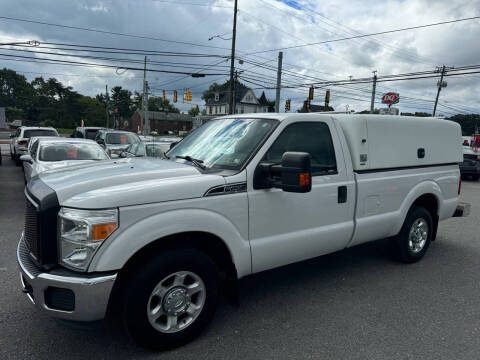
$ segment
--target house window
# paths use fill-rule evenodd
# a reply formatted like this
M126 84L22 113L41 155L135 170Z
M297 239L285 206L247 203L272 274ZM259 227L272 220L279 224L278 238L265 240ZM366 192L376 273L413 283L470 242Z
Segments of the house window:
M213 109L213 107L211 106L209 106L209 114L212 115Z
M218 102L219 100L219 93L217 93L219 92L215 93L215 101Z
M242 113L243 115L244 111L244 107L243 104L240 108L240 113Z

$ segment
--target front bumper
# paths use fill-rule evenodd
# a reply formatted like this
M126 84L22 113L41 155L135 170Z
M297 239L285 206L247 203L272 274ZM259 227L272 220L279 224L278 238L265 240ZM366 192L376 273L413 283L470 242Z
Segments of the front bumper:
M32 261L22 235L17 248L17 259L21 272L22 291L26 294L30 301L42 311L54 317L77 321L95 321L105 317L109 299L117 274L85 274L79 274L64 269L48 272L42 272Z

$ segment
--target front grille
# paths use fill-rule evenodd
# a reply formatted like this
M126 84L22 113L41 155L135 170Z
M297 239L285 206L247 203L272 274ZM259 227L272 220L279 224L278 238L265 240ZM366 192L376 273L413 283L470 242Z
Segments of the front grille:
M30 275L35 276L39 275L40 271L39 267L35 264L31 257L29 249L27 248L25 243L25 239L22 239L24 240L20 242L18 249L18 254L20 261L25 269Z
M26 197L25 219L24 230L24 235L25 243L30 253L35 259L35 260L39 261L39 233L38 215L36 206Z

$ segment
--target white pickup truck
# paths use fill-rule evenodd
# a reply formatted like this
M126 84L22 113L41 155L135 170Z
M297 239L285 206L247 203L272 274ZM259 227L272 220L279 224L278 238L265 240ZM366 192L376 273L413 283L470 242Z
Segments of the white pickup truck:
M25 190L26 201L25 226L17 250L23 291L36 306L50 315L68 320L89 321L105 318L108 309L119 312L129 334L141 344L162 349L178 346L197 336L213 316L221 284L234 285L238 279L254 273L329 253L377 239L390 238L396 256L403 262L412 263L422 258L435 237L439 221L454 216L467 216L469 204L459 204L461 183L458 163L462 161L461 132L458 124L444 119L372 115L310 114L241 114L211 120L192 133L167 153L168 159L125 159L94 165L80 165L62 170L47 171L32 179Z

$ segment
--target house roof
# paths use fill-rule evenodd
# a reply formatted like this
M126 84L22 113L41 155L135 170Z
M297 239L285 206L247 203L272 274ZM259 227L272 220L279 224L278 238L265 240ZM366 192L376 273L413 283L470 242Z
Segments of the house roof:
M259 99L258 98L259 102L260 105L264 105L268 106L269 104L268 100L267 99L264 91L262 91L262 93Z
M229 104L230 95L228 91L220 92L218 101L215 101L215 97L214 95L210 97L206 100L206 105L218 105ZM238 105L244 97L248 91L252 90L251 88L247 87L242 84L237 83L235 91L235 101ZM268 105L264 92L262 95L259 101L259 105ZM264 103L262 103L261 99L263 95Z
M303 106L298 112L302 113L313 112L325 112L334 111L334 108L330 106L327 106L312 104L309 105L308 110L306 107L305 101Z

